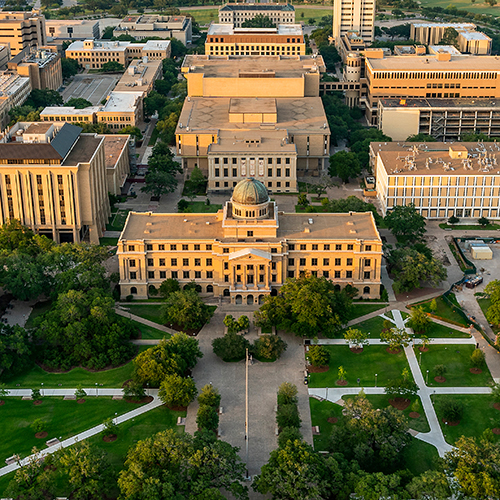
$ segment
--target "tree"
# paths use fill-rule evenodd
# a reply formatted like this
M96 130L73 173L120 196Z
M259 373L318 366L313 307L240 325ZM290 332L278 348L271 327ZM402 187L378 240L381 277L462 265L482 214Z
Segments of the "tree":
M164 298L168 298L172 293L180 290L179 282L175 279L171 278L169 278L162 282L159 288L159 294Z
M500 383L493 383L492 387L491 396L494 402L500 403Z
M452 45L456 47L457 49L459 48L458 37L458 33L453 27L449 27L444 30L443 38L442 36L442 38L438 44L439 45Z
M239 331L239 325L232 315L226 315L224 318L223 323L226 328L228 333L238 333Z
M257 14L254 18L245 20L241 26L244 28L275 28L276 26L272 21L269 16L265 16L261 14Z
M483 227L487 226L491 222L484 216L479 219L478 220L478 224L479 224Z
M286 427L291 427L300 428L301 422L297 404L295 403L289 403L285 404L280 404L277 411L276 418L277 424L280 430Z
M435 314L437 310L437 302L435 298L431 300L430 304L430 308L431 312Z
M348 183L350 178L355 178L359 176L362 169L361 164L356 154L352 152L340 151L329 157L329 174L333 177L340 177L344 183Z
M479 369L480 368L485 364L485 357L484 352L480 349L474 349L470 358L472 366Z
M434 372L435 372L437 377L443 377L447 370L446 366L442 364L440 364L434 366Z
M0 327L0 379L6 380L12 377L22 373L28 369L32 364L32 345L28 333L22 328L17 325L13 326L1 324Z
M35 388L31 390L31 397L33 401L36 401L41 400L42 396L40 390L41 389Z
M161 308L161 316L164 323L176 324L183 328L196 330L201 329L206 322L210 319L213 313L209 307L205 304L194 290L180 290L170 294L166 299L164 304Z
M4 403L4 402L1 398L3 398L9 395L9 390L7 389L6 388L5 384L1 383L0 386L0 404Z
M454 225L461 221L460 220L458 217L457 217L453 215L448 219L448 224L450 225Z
M68 58L62 58L61 61L62 73L63 79L66 79L77 74L79 70L80 66L77 60L72 59Z
M446 475L442 472L434 470L428 470L418 476L414 477L406 487L412 498L419 500L433 500L446 499L451 497L450 487Z
M37 418L30 426L31 429L35 434L44 432L47 426L47 423L41 419Z
M436 142L436 139L430 135L421 133L418 134L412 135L411 135L407 138L405 142L420 142L418 143L427 142Z
M197 413L196 422L199 430L205 430L216 431L219 425L219 415L217 409L212 406L206 405L200 405Z
M487 319L490 324L500 324L500 280L494 280L488 283L484 289L484 293L488 295L490 299L490 305L487 310L485 315Z
M312 447L303 441L299 440L289 441L284 446L271 452L269 460L261 469L261 473L253 478L253 489L262 494L271 494L273 499L280 500L320 500L324 498L335 498L344 489L343 476L339 465L333 457L325 457L314 451Z
M347 372L342 365L338 369L338 381L343 382L344 382L348 379L346 379L347 375Z
M249 341L242 336L236 333L228 333L222 337L217 338L212 341L213 352L224 361L237 361L245 358L246 349L250 347Z
M146 395L145 390L142 384L137 381L132 380L124 385L123 390L123 395L126 400L133 400L140 401Z
M134 126L128 125L118 131L118 134L129 135L130 135L137 141L143 140L143 136L140 129L136 126Z
M289 442L293 443L296 440L302 441L302 436L299 428L295 427L285 427L281 429L278 438L278 448L284 448Z
M413 329L416 334L420 335L424 333L428 330L431 325L431 320L424 310L420 307L416 306L411 309L410 317L408 322L408 326Z
M460 421L463 415L464 409L464 404L459 400L452 397L446 396L441 398L438 402L437 408L446 422L456 422Z
M186 200L182 199L178 201L177 206L178 212L180 212L182 213L187 211L189 207L189 202Z
M201 194L205 194L206 190L207 180L198 166L196 166L191 173L190 177L185 183L185 190L194 194L195 195Z
M416 241L420 241L425 233L425 218L418 213L413 203L406 205L399 205L393 208L385 217L385 222L387 226L400 242Z
M76 399L79 400L85 398L87 395L86 391L83 389L81 384L78 384L74 394Z
M105 63L104 63L100 69L99 71L102 72L121 72L125 70L124 66L116 61L109 61Z
M278 327L284 319L286 314L288 313L287 309L287 305L283 296L280 295L275 297L269 296L265 297L264 303L258 310L254 312L254 324L259 327Z
M31 106L36 109L41 107L54 106L58 106L63 104L62 96L58 92L54 90L48 89L33 89L25 102L25 106Z
M369 344L369 334L358 329L350 328L344 332L344 337L345 341L349 344L349 347L363 348L365 346Z
M182 498L217 499L221 496L214 496L214 489L222 488L239 500L247 499L247 488L242 485L245 472L245 467L238 455L238 449L221 440L217 440L213 433L199 433L196 438L187 433L180 434L173 430L166 430L139 442L128 451L124 469L120 472L118 482L122 499L147 500L165 498Z
M92 106L91 102L83 98L70 98L65 104L65 106L75 107L77 109L83 109L87 107Z
M327 348L321 345L311 345L307 354L307 357L312 366L328 366L330 358L330 353Z
M199 395L197 399L200 406L204 405L211 406L218 409L220 405L221 397L217 389L211 384L206 384L208 385L203 386Z
M166 406L170 408L179 407L187 407L195 398L197 393L196 384L192 378L184 378L176 374L166 375L165 380L161 383L159 393L158 392L159 397Z
M398 328L394 327L387 331L383 331L380 336L381 340L389 344L389 348L394 351L398 350L401 347L405 348L409 346L413 338L413 336L404 328Z
M401 477L397 474L384 474L380 472L368 473L362 470L352 474L350 476L353 487L353 497L365 500L377 500L386 498L390 498L394 495L395 497L400 498L396 492L400 492Z
M283 353L287 348L286 342L276 335L261 335L255 340L253 345L251 349L252 353L259 359L264 359L269 361L273 361L280 358Z
M410 399L411 397L415 397L419 389L417 385L410 376L408 371L405 367L400 378L390 381L387 385L384 390L387 395L392 399L399 398Z
M116 436L118 433L118 427L112 417L108 417L103 423L103 429L102 434L104 437L111 436Z
M298 391L296 385L288 382L284 382L279 386L278 393L278 405L285 404L297 404L297 397Z
M154 147L151 155L148 161L149 167L145 179L145 185L142 189L143 192L149 193L157 197L175 190L177 186L176 174L182 171L180 164L173 159L174 157L168 145L163 142L158 142Z

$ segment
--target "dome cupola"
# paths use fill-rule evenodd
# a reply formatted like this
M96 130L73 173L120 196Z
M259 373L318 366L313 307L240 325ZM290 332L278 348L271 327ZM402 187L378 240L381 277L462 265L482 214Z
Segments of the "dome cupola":
M270 201L267 189L263 183L256 179L252 178L247 178L242 180L235 186L231 200L232 204L232 212L234 217L239 218L264 218L268 216L268 206Z

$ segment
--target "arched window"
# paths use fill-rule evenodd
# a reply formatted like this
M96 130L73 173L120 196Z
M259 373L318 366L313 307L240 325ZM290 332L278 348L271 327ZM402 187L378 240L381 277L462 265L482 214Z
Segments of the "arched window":
M228 289L224 289L223 294L224 297L226 297L230 296L230 290Z
M137 288L135 287L131 287L130 289L130 293L133 294L137 294Z
M207 285L207 293L213 293L213 285Z
M370 294L370 288L369 286L365 286L363 289L363 294Z

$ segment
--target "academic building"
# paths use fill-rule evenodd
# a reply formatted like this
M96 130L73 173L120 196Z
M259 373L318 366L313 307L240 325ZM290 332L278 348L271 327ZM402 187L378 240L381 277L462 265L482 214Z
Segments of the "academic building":
M421 144L415 143L377 143L370 144L370 154L376 181L376 190L384 215L395 206L413 203L421 215L430 219L446 219L453 216L463 219L477 219L484 216L489 219L500 218L500 166L497 161L497 155L500 155L500 147L495 143L447 143L429 142Z
M270 18L273 24L295 24L295 8L290 4L266 3L229 3L224 5L219 8L219 23L230 24L239 29L245 21L250 20L259 15L265 16Z
M131 295L139 299L146 299L152 287L158 288L165 279L172 278L180 282L181 287L193 281L201 287L202 294L218 297L229 297L233 304L261 304L267 295L276 295L287 278L297 277L306 272L331 279L339 289L349 285L358 289L360 298L380 298L382 242L371 213L301 214L280 212L276 202L270 201L267 189L259 180L249 178L240 181L234 189L231 198L217 214L171 214L130 212L118 243L121 296Z
M71 242L88 241L98 244L110 214L108 193L111 189L107 182L114 182L118 189L123 180L124 172L128 167L128 136L121 136L118 140L95 134L81 134L82 128L67 123L29 122L18 122L0 137L0 223L4 224L10 219L15 218L36 232L59 242Z
M297 177L303 175L319 175L327 168L330 145L330 130L319 93L320 74L324 69L323 58L311 56L191 56L186 56L181 69L187 80L188 94L181 113L176 131L177 152L182 157L183 167L190 171L197 165L208 177L208 189L212 192L231 191L240 180L256 175L271 192L295 192Z
M285 56L296 55L305 55L306 49L302 27L300 24L282 24L274 28L236 28L228 24L216 24L212 23L209 27L205 44L205 54L212 55L247 55L258 56L281 55Z
M4 71L0 71L0 127L3 129L10 121L10 117L9 112L13 107L20 106L26 101L31 91L31 85L29 77L22 77L15 73Z
M47 45L46 35L45 20L45 16L38 11L34 10L31 12L22 12L0 11L0 43L9 43L12 55L16 55L27 47L34 47Z
M332 34L337 48L342 42L342 38L350 32L356 32L359 37L363 42L368 43L373 42L374 38L375 4L375 0L334 0L333 9L333 29Z

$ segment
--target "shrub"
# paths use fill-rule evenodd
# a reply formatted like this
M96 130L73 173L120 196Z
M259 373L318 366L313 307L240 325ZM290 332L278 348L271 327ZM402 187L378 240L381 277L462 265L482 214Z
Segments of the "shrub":
M411 406L411 411L417 413L419 413L420 409L420 402L418 398L417 398Z
M471 355L470 359L473 366L474 367L479 368L483 366L485 362L485 357L484 352L480 349L475 349Z
M31 396L33 401L40 400L41 398L42 397L39 389L35 388L36 389L32 389Z
M279 429L283 429L286 427L291 427L300 428L301 422L297 405L295 404L281 404L278 408L276 419Z
M464 406L462 402L456 399L449 397L443 398L439 401L438 407L443 416L444 420L448 422L456 422L460 421L463 415L464 410Z
M310 347L307 356L312 366L327 366L329 362L330 356L328 349L321 345L314 345Z
M199 430L211 430L215 431L218 427L219 423L219 417L217 409L212 406L206 405L200 405L197 414L196 420Z
M278 390L278 405L289 404L297 404L297 397L298 391L296 385L288 382L283 382L280 386Z
M436 299L432 299L432 301L430 303L430 309L432 313L435 313L437 310L437 303Z
M83 389L81 384L78 384L74 394L77 400L85 398L87 395L87 393Z
M220 406L221 396L216 388L211 385L212 384L207 384L202 388L200 393L197 399L200 406L207 405L205 406L210 406L214 408L218 408Z
M258 358L269 360L273 360L279 359L282 353L286 350L287 346L286 342L282 340L279 336L275 335L263 335L256 339L252 348L252 353Z
M221 337L213 340L212 345L214 353L224 361L228 362L231 361L237 361L245 358L246 349L250 347L249 341L242 336L236 333L229 333Z
M30 426L31 429L35 434L38 433L44 432L46 428L46 422L40 419L36 419Z
M118 427L113 418L110 417L103 422L104 427L102 433L103 436L108 436L117 435L118 431Z
M127 302L131 302L133 300L133 296L134 295L130 294L126 296L125 299Z
M386 319L386 320L383 321L383 331L387 331L391 329L393 325L391 321Z
M341 381L346 381L347 372L346 371L343 366L340 366L338 369L338 380Z
M434 368L434 372L435 372L437 377L443 377L447 370L446 366L441 364L439 365L435 365Z
M288 441L302 440L302 436L298 428L294 427L286 427L281 430L278 439L278 444L279 448L284 448Z
M124 386L123 391L124 398L130 400L130 399L135 400L141 400L145 395L145 391L143 386L140 382L136 381L130 381Z
M184 378L176 374L172 374L167 376L160 386L159 395L160 398L165 405L170 408L177 407L186 407L195 399L197 392L196 386L194 380L191 378Z
M178 213L179 212L183 212L189 207L189 203L187 200L181 199L177 204Z

